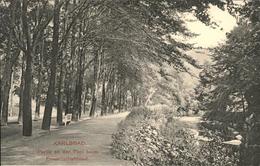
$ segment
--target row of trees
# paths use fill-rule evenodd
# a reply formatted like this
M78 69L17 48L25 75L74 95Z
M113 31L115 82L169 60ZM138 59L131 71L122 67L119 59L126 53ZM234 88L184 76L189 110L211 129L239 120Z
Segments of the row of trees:
M218 5L221 9L226 4L220 0L215 1L207 0L170 1L166 0L161 1L139 0L108 0L104 1L80 0L20 0L16 1L8 0L3 0L0 4L1 16L0 14L1 62L1 124L6 125L8 120L8 104L12 74L17 74L21 70L20 84L18 89L20 98L19 107L19 118L23 123L23 136L30 136L32 132L32 120L31 99L35 97L36 103L35 113L38 117L40 113L40 102L44 98L45 106L42 129L46 130L50 129L52 110L55 103L57 107L57 123L62 124L62 111L73 114L73 120L78 120L86 108L86 100L91 99L90 116L94 116L98 103L100 103L102 115L113 111L114 107L121 109L129 104L128 99L131 95L133 106L144 103L145 100L140 90L144 83L142 79L142 68L146 62L150 61L158 63L165 62L172 63L177 70L185 70L182 62L182 58L193 64L193 62L189 57L181 53L182 49L189 47L172 39L171 34L191 35L184 26L180 16L181 12L193 12L202 22L209 23L207 11L209 4Z

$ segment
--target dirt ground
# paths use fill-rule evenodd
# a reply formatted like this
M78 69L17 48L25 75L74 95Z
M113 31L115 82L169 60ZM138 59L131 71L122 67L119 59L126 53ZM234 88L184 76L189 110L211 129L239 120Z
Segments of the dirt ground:
M131 162L115 159L112 155L110 151L112 139L112 133L116 131L117 125L120 121L126 117L128 113L127 112L121 113L93 119L86 119L61 128L52 128L51 131L44 131L36 128L32 137L24 137L19 133L17 129L13 131L14 133L8 136L1 137L1 165L73 165L107 166L123 166L132 165ZM15 124L11 124L14 125L19 125Z

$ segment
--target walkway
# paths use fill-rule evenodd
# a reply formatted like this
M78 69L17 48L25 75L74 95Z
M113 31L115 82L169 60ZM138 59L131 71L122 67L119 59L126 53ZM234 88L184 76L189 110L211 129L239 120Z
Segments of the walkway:
M1 140L1 165L10 164L21 165L78 165L101 166L123 166L132 165L129 162L115 159L111 154L110 149L112 140L111 136L113 132L115 132L118 123L127 116L127 113L122 113L118 114L112 115L89 120L85 120L72 124L71 125L50 131L37 130L32 137L6 137Z

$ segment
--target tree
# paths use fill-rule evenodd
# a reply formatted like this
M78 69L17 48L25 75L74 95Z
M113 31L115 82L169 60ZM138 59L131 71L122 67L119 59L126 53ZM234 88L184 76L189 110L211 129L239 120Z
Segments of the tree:
M16 62L20 53L20 50L15 47L14 42L14 34L12 28L15 25L16 15L15 11L17 7L18 3L12 1L5 11L3 11L3 15L1 18L3 22L6 26L3 30L4 30L8 33L3 33L3 37L5 37L7 43L6 44L6 51L5 62L4 66L2 79L1 86L1 125L7 125L8 117L8 113L9 95L11 87L11 78L13 73L13 69L14 65Z
M259 139L260 125L259 127L260 117L260 77L259 73L260 67L259 49L260 37L260 31L259 16L259 10L256 6L260 4L256 1L252 1L249 19L240 22L238 27L237 27L227 36L228 38L227 42L222 46L218 47L215 51L214 58L214 65L203 77L207 85L211 86L210 99L206 107L211 110L226 111L244 111L243 123L249 127L249 130L244 131L245 133L244 138L245 138L244 142L241 146L241 151L242 155L241 162L242 165L259 165L260 161L258 157L260 153L259 148L260 143L258 137ZM243 152L245 148L246 152Z
M42 125L42 129L47 130L51 129L50 128L51 120L52 109L55 97L55 88L56 76L57 64L57 60L59 52L59 18L60 11L59 0L55 0L54 3L54 7L53 16L54 14L53 23L53 35L52 48L52 52L51 67L50 65L51 72L48 89L46 102L45 107L43 120Z
M1 43L1 49L4 53L6 72L2 74L1 87L1 113L6 120L7 107L9 90L7 86L12 68L12 57L14 61L24 65L25 69L22 75L20 88L21 92L20 113L24 112L24 135L31 135L31 99L36 97L36 115L39 115L40 101L47 94L42 129L49 130L51 122L52 108L57 103L57 123L62 124L62 103L66 108L66 113L73 113L73 120L80 118L83 107L82 106L84 96L88 96L91 89L92 101L89 114L93 116L101 102L102 115L112 111L117 108L121 111L127 104L127 96L131 95L133 100L132 105L136 106L145 103L145 98L149 92L142 77L143 62L151 62L159 65L166 62L170 64L178 71L187 71L183 63L183 60L195 65L194 60L181 52L192 47L173 39L172 34L191 35L185 27L180 14L184 12L193 12L196 17L207 24L211 24L207 11L210 4L216 5L223 9L225 3L220 0L215 1L209 0L189 0L185 2L181 0L173 1L166 0L158 1L154 0L94 1L90 0L80 1L74 0L54 1L54 6L48 1L36 1L26 0L14 2L9 0L5 0L9 6L0 8L4 11L0 18L6 23L10 20L8 26L0 26L4 44ZM24 54L24 60L20 61L18 57L21 50ZM53 19L53 27L49 24ZM55 96L57 92L58 96L57 102ZM62 83L65 77L64 87ZM59 80L55 81L58 75ZM13 55L10 59L8 55ZM142 89L146 92L141 93Z
M22 17L23 33L25 37L26 42L25 59L26 68L25 70L24 81L23 100L23 135L26 136L31 136L32 134L32 121L31 102L31 96L32 76L32 51L31 39L28 26L28 22L29 22L27 17L28 4L28 0L23 0L22 3Z

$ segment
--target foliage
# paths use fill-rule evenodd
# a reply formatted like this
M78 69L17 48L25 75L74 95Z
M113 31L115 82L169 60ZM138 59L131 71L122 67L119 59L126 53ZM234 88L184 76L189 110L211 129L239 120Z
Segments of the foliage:
M199 94L203 107L213 112L207 114L207 119L222 121L227 126L233 125L233 127L240 131L244 139L242 143L241 147L245 147L240 149L242 154L241 161L242 165L259 165L260 161L258 157L259 155L259 148L253 148L250 146L259 146L259 138L258 134L260 130L259 124L260 118L260 114L259 110L260 106L260 77L259 73L260 67L260 51L259 53L260 41L259 6L260 6L259 1L253 0L246 3L246 4L241 11L243 13L244 19L239 22L237 27L227 35L227 40L225 44L220 46L214 50L213 59L213 65L211 68L207 68L201 75L203 85L204 93L203 92ZM249 150L253 155L248 155ZM226 113L225 111L229 111L231 113Z
M169 109L158 109L150 110L144 107L145 108L135 108L128 116L125 121L120 122L118 131L113 135L112 152L117 158L134 161L135 165L182 165L201 165L205 166L216 165L237 165L238 159L237 149L232 149L232 147L228 147L222 143L223 140L212 132L207 136L215 140L211 142L201 142L196 139L189 129L181 128L179 123L173 117L176 115ZM209 130L204 129L205 133L209 133Z
M237 146L223 144L224 139L217 134L219 132L217 131L210 130L204 127L202 127L204 134L202 134L214 140L207 142L203 142L201 143L200 154L202 158L201 159L201 163L203 163L203 165L225 166L235 166L239 165L239 147Z
M213 56L214 62L213 66L204 70L201 74L201 80L204 87L204 94L208 92L208 95L203 95L201 92L200 100L204 102L204 106L206 105L209 110L223 110L221 111L230 110L228 111L237 110L245 110L247 105L245 102L245 94L252 86L257 85L260 81L260 76L258 71L260 70L259 45L259 25L252 26L254 25L244 23L235 29L229 34L227 43L224 45L217 48Z

